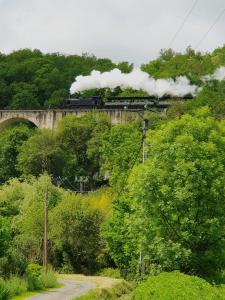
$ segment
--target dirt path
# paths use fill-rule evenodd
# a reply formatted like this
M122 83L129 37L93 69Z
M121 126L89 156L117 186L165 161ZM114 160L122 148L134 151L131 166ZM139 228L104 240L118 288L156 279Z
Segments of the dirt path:
M64 285L63 286L62 288L53 289L45 293L43 293L26 299L33 300L71 300L72 298L80 296L86 293L91 289L95 288L95 284L91 282L70 281L60 280L59 282Z
M27 300L70 300L77 297L87 293L90 290L96 287L107 288L111 287L112 285L120 280L105 277L95 276L72 275L59 275L59 282L63 284L63 288L52 289L48 292L37 295L27 298Z

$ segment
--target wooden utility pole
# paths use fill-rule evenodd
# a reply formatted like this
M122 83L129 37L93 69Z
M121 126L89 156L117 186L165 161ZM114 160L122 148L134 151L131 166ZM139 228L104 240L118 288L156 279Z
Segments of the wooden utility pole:
M146 143L147 145L146 140L146 134L148 127L148 125L149 121L143 117L143 151L142 162L145 163L147 157L146 146L147 146Z
M47 273L48 267L48 184L46 184L45 196L44 203L44 237L43 254L43 265L45 272L46 273Z

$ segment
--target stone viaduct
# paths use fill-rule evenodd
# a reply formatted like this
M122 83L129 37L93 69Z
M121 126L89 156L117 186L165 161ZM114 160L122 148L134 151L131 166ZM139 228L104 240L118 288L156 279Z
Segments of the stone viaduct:
M81 116L92 110L87 110L81 109L83 110L0 110L0 129L7 127L11 124L21 121L28 121L32 123L39 128L45 128L53 130L56 129L58 123L64 116L69 115L76 115ZM128 122L133 119L137 116L136 112L120 110L104 110L94 110L98 113L106 113L109 117L113 125L114 124L118 124Z

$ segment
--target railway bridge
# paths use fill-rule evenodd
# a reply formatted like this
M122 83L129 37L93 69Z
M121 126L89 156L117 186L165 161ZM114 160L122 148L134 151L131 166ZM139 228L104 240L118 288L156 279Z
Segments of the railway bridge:
M74 115L81 116L93 110L93 109L82 109L70 110L66 109L60 110L0 110L0 129L7 127L14 123L22 121L30 122L39 128L45 128L53 130L57 128L58 123L64 116L69 115ZM127 122L135 118L136 112L120 110L118 109L106 109L108 110L100 109L95 109L96 113L104 113L108 115L110 119L112 124L119 124Z

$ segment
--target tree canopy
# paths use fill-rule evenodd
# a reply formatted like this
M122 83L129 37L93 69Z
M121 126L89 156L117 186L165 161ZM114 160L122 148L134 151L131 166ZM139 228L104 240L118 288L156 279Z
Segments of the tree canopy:
M14 124L0 132L0 276L9 277L13 274L23 275L29 262L42 264L44 220L43 205L47 188L49 204L49 232L48 247L50 264L61 272L74 272L93 273L104 267L118 267L122 274L134 276L146 274L154 275L163 271L168 272L178 270L187 274L195 274L215 282L224 281L225 257L225 204L224 200L225 184L225 81L203 80L204 75L214 72L217 67L225 65L225 46L210 53L203 54L188 48L185 53L176 53L170 49L161 51L160 56L141 67L145 71L155 78L174 78L181 75L187 76L192 83L199 85L201 89L193 100L180 102L174 99L169 109L158 114L154 109L138 116L139 120L130 121L124 124L111 125L106 113L85 113L81 116L68 115L60 121L55 131L32 128L26 124ZM23 109L57 108L68 95L68 90L76 75L88 75L93 69L107 71L117 67L128 74L134 66L127 62L114 63L106 58L98 58L86 54L82 55L44 54L37 50L22 49L7 55L0 55L0 108ZM82 98L96 94L105 98L110 95L137 96L146 95L141 91L116 89L103 89L86 91L77 96ZM144 117L149 120L146 145L147 159L144 164L141 159L143 148L143 129L140 124Z
M76 55L66 55L58 53L44 54L38 50L21 49L8 54L0 54L0 108L21 109L53 108L60 107L64 99L69 96L69 88L77 75L88 75L93 69L101 71L108 71L117 67L124 72L128 72L132 69L132 65L127 62L121 62L117 64L113 63L110 59L104 58L97 58L93 55L83 54L82 56Z
M115 205L115 213L105 229L107 239L113 256L121 267L131 267L133 262L138 262L140 250L146 265L150 272L156 267L165 270L181 269L181 271L193 273L204 276L211 276L215 272L223 268L225 263L224 248L225 241L224 228L225 223L224 212L225 148L225 122L218 122L208 115L207 109L201 109L196 116L185 115L179 120L172 121L154 131L149 131L148 138L148 162L138 166L131 173L126 193Z

